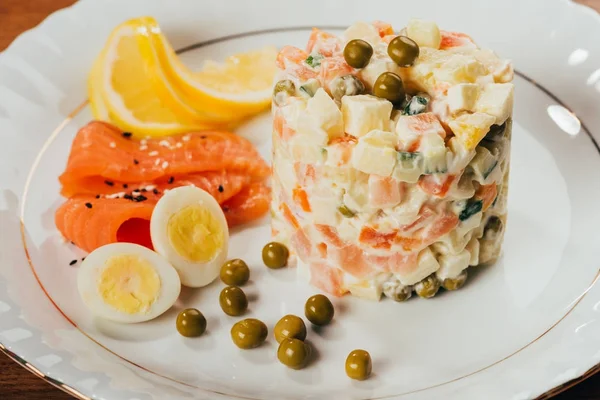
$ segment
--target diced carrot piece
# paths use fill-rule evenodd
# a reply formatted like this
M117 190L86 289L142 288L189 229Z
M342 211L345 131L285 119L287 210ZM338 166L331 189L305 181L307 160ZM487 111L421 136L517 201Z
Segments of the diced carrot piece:
M381 208L392 207L398 204L402 199L404 188L403 183L391 177L385 177L374 175L370 175L368 179L369 199L370 205L377 208Z
M296 229L300 229L300 225L298 221L286 203L281 203L280 207L281 207L284 218Z
M308 58L308 54L303 50L293 46L284 46L280 51L277 56L276 61L278 67L282 69L286 69L286 61L293 64L300 64Z
M293 189L292 194L294 202L300 206L303 211L307 212L311 212L311 208L306 191L303 189L299 187Z
M384 37L388 35L393 35L394 31L392 25L388 23L381 21L375 21L371 24L374 26L378 29L380 37Z
M423 240L417 237L412 237L396 236L394 242L397 245L401 246L405 252L413 252L422 247Z
M422 224L427 220L431 218L435 215L435 211L429 206L423 205L420 210L417 219L410 224L405 225L400 227L400 231L404 232L412 230Z
M312 254L312 244L310 240L303 229L299 228L290 236L290 243L292 247L296 252L299 258L304 261L308 260Z
M482 210L485 211L491 206L495 199L497 195L497 187L496 182L488 185L482 185L476 190L475 197L482 200L483 202Z
M324 263L314 262L309 265L311 275L310 284L334 296L339 297L343 296L348 291L343 288L343 271L337 268L333 268Z
M425 192L431 195L442 198L446 196L456 176L452 175L448 175L446 178L441 180L439 183L434 175L423 175L419 180L419 187Z
M334 227L327 225L315 224L315 228L325 237L330 244L336 247L342 247L347 244L341 239L337 233L337 231Z
M337 36L323 31L317 28L313 28L307 45L306 52L310 54L319 44L319 53L327 57L331 56L335 53L341 50L341 41Z
M320 256L322 257L320 258L327 258L327 244L323 243L320 243L316 246Z
M441 30L441 37L440 50L464 46L474 47L476 46L472 38L468 35L464 33L458 32L451 32Z
M393 232L385 233L379 232L372 227L364 226L361 231L358 238L359 242L370 246L376 249L390 249L396 238L398 232Z
M355 70L350 66L348 65L343 56L324 59L321 63L321 66L318 78L319 81L323 87L327 87L335 78L346 75L350 74Z
M436 221L432 223L432 225L426 228L423 234L424 245L428 246L433 243L437 240L442 236L448 233L458 225L459 221L458 216L454 213L450 211L445 211Z

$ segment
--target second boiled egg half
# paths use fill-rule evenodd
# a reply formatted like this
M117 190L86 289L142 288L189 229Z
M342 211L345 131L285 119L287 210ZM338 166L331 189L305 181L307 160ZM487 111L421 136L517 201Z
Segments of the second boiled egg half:
M212 282L219 274L220 269L227 257L229 233L226 219L217 201L208 192L193 186L183 186L169 191L159 200L152 214L150 226L152 242L155 251L167 259L175 268L179 274L182 284L189 287L200 287L205 286Z

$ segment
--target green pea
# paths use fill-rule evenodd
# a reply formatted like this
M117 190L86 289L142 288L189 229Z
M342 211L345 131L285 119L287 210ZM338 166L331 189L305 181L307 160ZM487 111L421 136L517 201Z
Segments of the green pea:
M447 278L443 280L442 285L443 288L450 291L455 290L457 290L463 287L466 282L467 278L467 270L463 270L457 277L453 278Z
M401 77L392 72L384 72L378 77L373 86L373 94L378 97L386 99L393 103L398 103L405 100L405 89Z
M193 308L189 308L182 311L178 314L176 321L176 327L178 331L182 336L189 337L194 337L202 335L206 331L207 323L205 318L202 313L198 310Z
M397 36L388 44L388 54L393 61L400 67L407 67L412 66L419 55L420 51L418 44L411 39L405 36Z
M248 282L250 273L249 269L247 265L243 260L239 259L228 260L221 268L220 273L220 278L225 284L233 286L241 286Z
M305 315L310 322L315 325L319 326L323 326L329 324L332 320L334 316L334 308L330 300L324 295L319 294L313 296L308 299L305 305Z
M280 243L276 242L271 242L264 246L262 253L262 258L265 265L269 268L274 269L278 269L283 267L287 265L288 260L289 256L289 251L286 246Z
M247 310L248 306L248 302L245 294L241 288L233 286L230 286L223 289L220 294L219 298L219 302L222 309L227 315L232 316L238 316L243 314Z
M308 362L311 352L311 347L306 343L298 339L286 339L281 340L277 353L278 360L283 364L290 368L298 370L304 368Z
M373 54L373 49L371 45L367 42L363 40L359 39L354 39L347 43L344 49L344 56L346 63L354 68L363 68L367 66Z
M345 366L345 370L348 377L352 379L359 380L364 380L368 378L371 374L372 370L372 362L370 354L364 350L358 349L352 351L348 356L346 360Z
M306 327L304 321L300 317L293 315L286 315L278 321L274 328L274 335L278 343L281 343L283 339L288 339L292 338L297 339L304 341L306 337L307 333Z
M423 298L430 298L434 297L437 292L438 292L441 285L439 280L434 273L416 284L414 288L417 295Z
M252 349L257 347L264 343L268 335L268 328L263 322L257 319L249 318L250 319L245 319L234 324L230 332L232 340L236 346L242 349Z

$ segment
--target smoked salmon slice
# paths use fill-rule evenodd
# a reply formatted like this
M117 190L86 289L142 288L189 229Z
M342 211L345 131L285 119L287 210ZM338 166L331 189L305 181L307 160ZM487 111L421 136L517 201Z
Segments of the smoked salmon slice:
M223 171L243 173L256 181L262 181L269 176L270 168L249 141L232 133L216 131L207 131L190 133L162 138L139 140L111 125L103 122L93 121L81 129L74 139L65 172L60 177L63 196L68 197L84 192L90 192L106 182L123 184L147 182L154 182L162 179L167 180L172 176L178 176L207 171Z
M229 226L231 227L255 220L266 214L270 207L271 193L271 189L264 183L252 183L246 187L238 194L222 204L222 208Z
M208 192L221 205L230 227L259 218L269 210L270 190L265 181L270 174L270 169L249 141L231 133L207 131L162 138L142 140L133 139L132 135L106 123L94 121L82 128L75 137L65 171L59 178L62 185L62 194L69 199L55 212L55 224L64 237L85 251L92 251L103 245L116 242L130 242L152 248L150 233L150 219L156 203L166 191L182 186L196 186Z
M121 242L127 242L139 244L152 249L150 234L150 219L156 203L164 193L151 191L135 195L130 194L126 197L97 197L89 195L78 195L67 200L64 204L60 206L55 215L55 223L64 238L72 242L83 250L90 252L99 247L110 243ZM231 197L232 190L226 194L217 192L217 198L228 198L222 205L228 224L231 227L259 218L268 211L270 200L270 189L263 183L251 183Z

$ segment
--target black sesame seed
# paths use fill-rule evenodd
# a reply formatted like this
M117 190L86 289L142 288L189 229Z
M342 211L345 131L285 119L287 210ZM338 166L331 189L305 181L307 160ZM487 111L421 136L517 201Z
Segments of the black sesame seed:
M220 193L224 192L224 187L221 185L218 186L218 190Z
M101 196L99 194L94 197L97 199L99 199Z
M72 241L69 242L73 245L74 245L76 244Z
M133 200L133 196L130 194L125 194L123 197L124 199Z
M139 163L140 162L136 159L133 160L133 161L135 165L138 165Z
M142 188L138 190L142 192L147 192L147 189L146 188Z
M124 132L123 131L122 136L126 138L130 138L132 135L132 133L130 132Z
M148 198L143 195L139 195L135 197L134 196L133 201L138 202L144 201Z
M93 208L92 207L92 204L88 202L84 204L86 205L85 206L89 209Z
M172 184L174 182L174 178L175 177L171 176L168 181L169 184Z
M69 263L70 266L74 265L79 261L75 259L73 260Z
M160 192L156 189L153 189L153 193L156 195L160 194L158 193Z
M206 139L208 137L204 135L203 135L199 137L202 139Z
M123 188L127 189L128 188L128 184L123 184Z
M114 184L114 182L107 180L105 180L104 183L109 186L113 186Z

